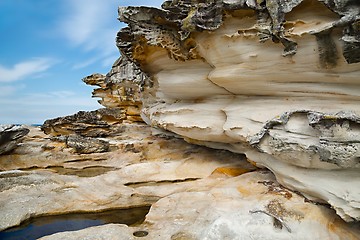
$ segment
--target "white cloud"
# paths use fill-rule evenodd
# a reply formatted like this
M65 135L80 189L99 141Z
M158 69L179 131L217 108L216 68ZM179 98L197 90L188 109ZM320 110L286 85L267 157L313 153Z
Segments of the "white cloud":
M46 58L34 58L26 61L20 62L10 67L6 67L2 65L0 65L0 82L11 82L24 79L25 78L31 78L35 77L39 74L44 72L55 64L56 61L54 59Z
M103 65L106 63L109 68L112 64L119 55L119 53L115 43L115 39L117 32L124 25L117 20L117 9L119 5L128 5L137 6L141 5L154 6L160 6L163 0L147 1L149 0L135 1L134 0L128 1L108 0L65 0L65 8L68 12L64 14L62 19L60 22L60 34L66 39L75 47L81 48L85 51L94 53L96 57L82 63L74 64L73 69L77 69L85 67L95 63L99 62ZM113 58L112 62L108 59Z
M105 1L101 0L65 0L67 12L64 16L60 23L60 34L68 40L73 46L81 48L86 51L94 51L97 56L81 64L77 64L72 67L76 69L87 66L115 54L118 55L118 51L115 45L115 36L120 27L120 23L118 26L117 13L118 0L109 0Z

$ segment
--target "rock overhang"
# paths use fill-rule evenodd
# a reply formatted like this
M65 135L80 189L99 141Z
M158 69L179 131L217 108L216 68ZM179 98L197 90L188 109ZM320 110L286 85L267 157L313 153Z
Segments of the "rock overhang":
M253 161L272 170L284 185L316 199L330 203L346 221L359 220L358 193L359 174L355 173L359 166L360 147L359 118L360 85L358 78L360 71L358 29L360 5L353 1L318 1L314 0L277 1L165 1L161 9L142 7L119 7L120 20L129 25L117 34L117 45L122 55L123 66L133 65L138 75L145 76L139 94L142 101L142 118L149 124L178 134L190 142L245 153ZM309 181L303 169L309 169L313 178L319 170L325 178L332 177L337 170L339 186L320 190L320 186L300 186L302 181ZM346 187L352 197L337 196L346 175L351 172L353 177L350 184ZM290 181L291 176L285 173L300 169L295 181ZM129 67L119 67L118 72Z

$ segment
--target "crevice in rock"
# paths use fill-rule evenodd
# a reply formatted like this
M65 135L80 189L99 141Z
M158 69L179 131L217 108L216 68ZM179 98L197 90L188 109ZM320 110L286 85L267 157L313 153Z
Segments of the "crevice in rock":
M40 167L32 166L34 167L25 168L21 168L18 170L26 171L45 170L49 170L58 174L63 175L75 175L79 177L93 177L98 176L104 174L108 172L117 170L118 168L106 166L89 166L82 168L68 168L61 166L52 166Z
M187 178L183 179L168 180L154 181L150 181L134 182L130 182L123 185L134 188L142 187L147 186L157 186L170 184L177 183L190 182L195 181L200 179L202 178Z
M104 161L108 159L105 158L83 158L79 159L75 159L64 161L64 163L73 163L78 162L93 161Z

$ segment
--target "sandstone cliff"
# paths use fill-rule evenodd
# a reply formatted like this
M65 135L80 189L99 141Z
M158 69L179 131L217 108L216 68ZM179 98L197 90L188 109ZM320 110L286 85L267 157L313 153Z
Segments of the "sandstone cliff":
M105 108L46 121L42 127L47 136L33 128L22 144L9 155L0 156L0 230L14 226L31 217L81 211L99 211L107 209L151 205L145 221L137 225L110 224L68 233L57 233L43 239L79 239L83 238L146 239L360 239L360 49L360 2L349 0L209 0L173 0L164 2L161 9L146 7L119 7L119 20L129 24L117 33L116 43L121 55L107 75L94 74L82 79L85 83L98 87L93 94Z
M120 74L125 80L127 71L131 71L128 80L138 84L143 105L141 117L150 125L174 132L189 142L245 154L252 161L258 166L264 166L272 171L280 183L289 188L300 192L312 200L329 203L345 221L360 220L360 176L359 172L360 162L360 92L359 3L354 1L319 1L315 0L273 1L174 1L165 1L161 9L142 7L119 7L119 19L129 25L118 32L117 45L122 55L120 68L112 71ZM109 81L122 85L109 77Z

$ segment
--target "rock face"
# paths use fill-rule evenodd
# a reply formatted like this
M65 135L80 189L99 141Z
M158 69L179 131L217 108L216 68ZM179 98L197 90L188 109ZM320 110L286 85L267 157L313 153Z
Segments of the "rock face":
M11 151L17 147L17 145L21 140L21 139L29 133L29 129L20 126L10 125L0 125L0 155Z
M162 9L143 7L119 7L119 19L129 25L119 31L116 42L122 56L116 61L107 75L94 74L83 79L85 83L99 87L92 93L105 108L90 112L80 112L71 116L47 120L41 128L32 128L21 144L9 154L0 156L0 231L20 224L26 220L40 216L82 212L96 212L111 209L152 206L144 221L135 225L111 224L45 236L41 239L170 239L174 240L249 239L360 239L360 93L359 2L349 0L245 0L220 0L202 1L175 0L164 2Z
M132 84L137 86L142 104L142 117L147 124L176 133L189 142L245 154L253 162L272 171L280 183L289 188L300 192L312 200L330 204L345 221L360 220L360 116L360 42L359 35L360 3L356 1L299 0L287 1L227 1L223 0L203 1L175 1L165 1L161 9L142 7L119 7L119 19L129 25L117 34L117 45L122 55L109 74L108 83L115 85L115 90Z

